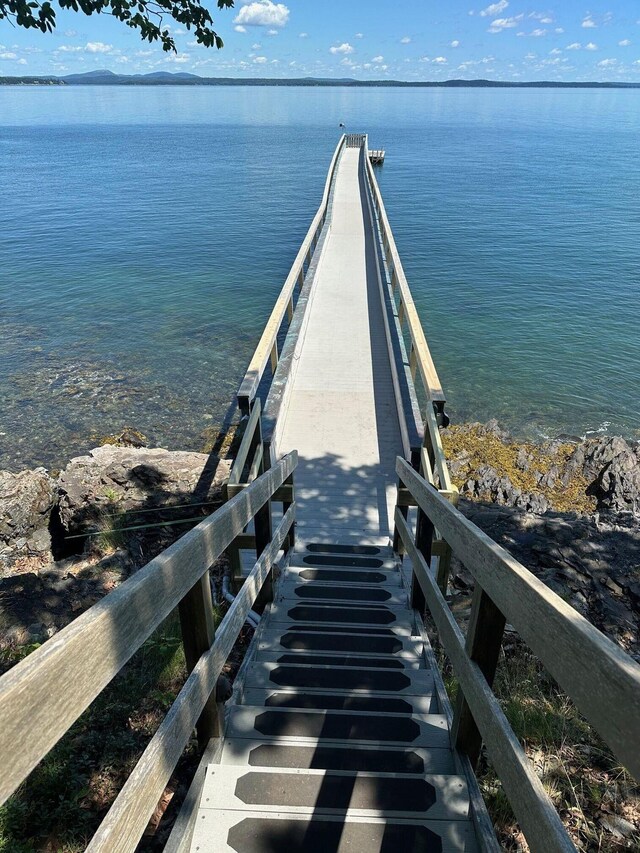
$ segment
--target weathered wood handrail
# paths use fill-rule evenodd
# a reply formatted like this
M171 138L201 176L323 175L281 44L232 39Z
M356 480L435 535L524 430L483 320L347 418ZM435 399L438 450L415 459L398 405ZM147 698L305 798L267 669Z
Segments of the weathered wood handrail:
M474 729L478 729L532 850L574 850L555 811L490 689L506 618L628 770L640 779L640 667L636 662L462 514L402 458L397 457L396 472L433 528L437 529L477 581L470 632L465 641L430 567L430 542L414 538L398 506L394 519L400 540L412 563L415 582L420 588L460 685L463 700L459 701L453 728L459 747L477 755L478 741Z
M333 155L319 208L302 243L258 343L237 394L239 408L244 414L248 414L254 401L268 362L270 361L274 372L278 362L277 339L286 315L290 321L294 308L295 287L302 288L305 276L305 267L309 266L313 252L325 223L330 189L341 151L347 142L344 134L340 139Z
M191 598L192 616L211 605L207 573L209 568L292 476L298 460L294 450L134 575L13 668L0 681L0 803L5 801L168 615ZM220 671L249 610L294 522L295 504L288 506L282 521L265 545L245 587L212 638L203 624L192 624L184 643L190 677L117 801L129 803L125 810L119 806L98 833L92 850L133 850L193 728L205 712Z

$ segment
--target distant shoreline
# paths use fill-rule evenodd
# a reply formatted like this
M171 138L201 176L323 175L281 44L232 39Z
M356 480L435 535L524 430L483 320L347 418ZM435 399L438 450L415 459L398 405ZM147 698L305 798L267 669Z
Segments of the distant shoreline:
M40 85L75 86L79 85L142 86L165 86L169 85L190 86L335 87L372 88L504 88L529 89L533 88L548 89L568 88L573 89L640 89L640 83L612 82L566 82L544 81L519 82L497 81L483 79L469 80L456 79L441 81L359 80L347 78L340 79L322 78L256 78L206 77L185 73L158 72L144 75L120 75L107 71L95 71L86 73L60 76L0 76L0 85Z

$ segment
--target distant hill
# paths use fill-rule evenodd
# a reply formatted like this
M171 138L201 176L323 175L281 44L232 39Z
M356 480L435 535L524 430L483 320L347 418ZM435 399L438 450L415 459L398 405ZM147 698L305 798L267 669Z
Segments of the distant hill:
M469 80L455 79L443 81L358 80L350 78L261 78L201 77L192 73L159 71L146 74L123 75L107 70L95 70L89 72L59 76L40 76L0 77L0 85L134 85L253 86L399 87L416 88L432 87L443 88L453 87L488 88L576 88L631 89L640 88L640 83L610 82L566 82L544 81L520 82L496 81L483 79Z

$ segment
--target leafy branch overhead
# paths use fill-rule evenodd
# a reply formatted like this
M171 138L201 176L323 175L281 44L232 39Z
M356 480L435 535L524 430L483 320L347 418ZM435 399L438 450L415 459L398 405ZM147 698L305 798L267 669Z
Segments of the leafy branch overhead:
M164 51L176 51L176 45L165 22L167 17L193 31L197 42L206 47L223 48L223 41L213 28L213 21L210 11L197 0L57 0L57 5L63 9L68 9L88 15L97 14L109 14L133 29L139 31L141 38L149 42L160 41ZM43 32L53 32L56 26L56 10L48 0L0 0L0 21L5 19L14 25L27 29L35 28ZM234 7L234 0L217 0L218 9Z

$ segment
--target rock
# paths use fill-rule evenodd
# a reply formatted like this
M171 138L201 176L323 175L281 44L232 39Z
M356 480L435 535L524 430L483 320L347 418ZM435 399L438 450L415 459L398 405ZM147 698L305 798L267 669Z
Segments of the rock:
M205 454L185 451L170 451L162 449L124 448L105 445L90 451L88 455L74 458L61 473L58 479L60 520L66 532L80 532L93 527L102 514L160 507L169 504L188 504L220 499L220 486L228 477L231 463Z
M50 517L55 501L55 483L43 467L16 473L0 471L0 569L10 567L21 557L36 556L51 559L51 538L49 532Z
M596 496L598 508L616 511L625 511L640 515L640 454L620 439L624 446L603 468L588 488L587 493Z

